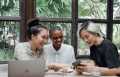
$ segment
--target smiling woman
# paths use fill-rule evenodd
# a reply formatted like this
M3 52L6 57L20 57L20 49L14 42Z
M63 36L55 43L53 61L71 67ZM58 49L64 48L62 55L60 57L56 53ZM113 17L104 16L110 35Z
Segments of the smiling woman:
M37 59L46 60L44 58L44 54L43 49L42 49L44 44L47 42L48 36L48 29L44 26L38 23L39 21L39 19L35 18L33 19L31 19L28 24L29 27L27 33L28 31L28 35L29 41L27 42L17 44L15 48L15 59L20 60L26 60Z

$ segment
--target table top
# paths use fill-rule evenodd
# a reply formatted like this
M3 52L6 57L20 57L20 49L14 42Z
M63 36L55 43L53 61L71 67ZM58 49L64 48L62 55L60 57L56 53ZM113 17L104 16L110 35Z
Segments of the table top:
M47 72L45 75L45 77L94 77L92 76L88 75L90 76L86 75L77 75L75 72L75 71L71 73L67 73L57 72ZM1 64L0 67L0 77L8 77L8 65L6 64ZM111 76L112 77L118 77L116 76ZM100 77L104 77L106 76L102 76ZM109 77L110 77L110 76L109 76Z

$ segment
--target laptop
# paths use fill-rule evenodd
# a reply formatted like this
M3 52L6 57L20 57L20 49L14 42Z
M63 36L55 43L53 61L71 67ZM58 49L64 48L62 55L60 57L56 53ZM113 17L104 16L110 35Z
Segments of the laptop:
M45 61L37 60L31 60L27 61L9 61L8 64L8 77L44 77L45 73Z

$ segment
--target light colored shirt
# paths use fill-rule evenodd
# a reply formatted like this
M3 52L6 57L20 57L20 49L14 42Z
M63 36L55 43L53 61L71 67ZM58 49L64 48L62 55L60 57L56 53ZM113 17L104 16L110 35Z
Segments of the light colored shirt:
M33 55L33 54L30 43L28 42L24 42L22 43L18 43L15 48L15 52L14 55L16 60L32 60L36 59L45 60L45 56L43 50L44 49L40 49L38 50L36 55Z
M44 46L44 51L46 55L47 59L46 57L47 64L59 63L62 64L67 64L71 65L73 61L74 62L75 61L74 50L72 46L71 45L63 44L62 44L60 49L56 51L53 47L53 45L51 44L47 45Z

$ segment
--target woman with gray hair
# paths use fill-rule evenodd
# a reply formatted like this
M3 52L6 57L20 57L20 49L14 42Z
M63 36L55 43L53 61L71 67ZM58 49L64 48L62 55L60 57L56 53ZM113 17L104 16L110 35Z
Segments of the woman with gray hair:
M103 37L103 36L100 30L100 26L99 26L94 23L90 21L88 22L86 22L81 25L82 27L79 32L80 37L90 46L90 56L93 61L94 59L94 61L97 66L104 67L110 67L108 68L118 67L119 65L119 56L118 51L115 45L110 41L104 38Z
M115 75L120 73L114 73L115 71L113 70L119 70L115 68L118 68L120 64L119 61L119 56L117 48L112 42L104 38L103 35L100 30L100 26L90 21L89 21L87 22L86 22L81 25L81 29L79 30L79 34L82 39L89 45L90 49L90 57L94 62L95 64L92 65L93 70L96 67L100 67L98 68L102 74L103 75ZM76 67L77 71L77 72L81 73L79 72L83 72L87 70L87 69L91 69L91 65L87 64L81 64L85 66L80 66Z

